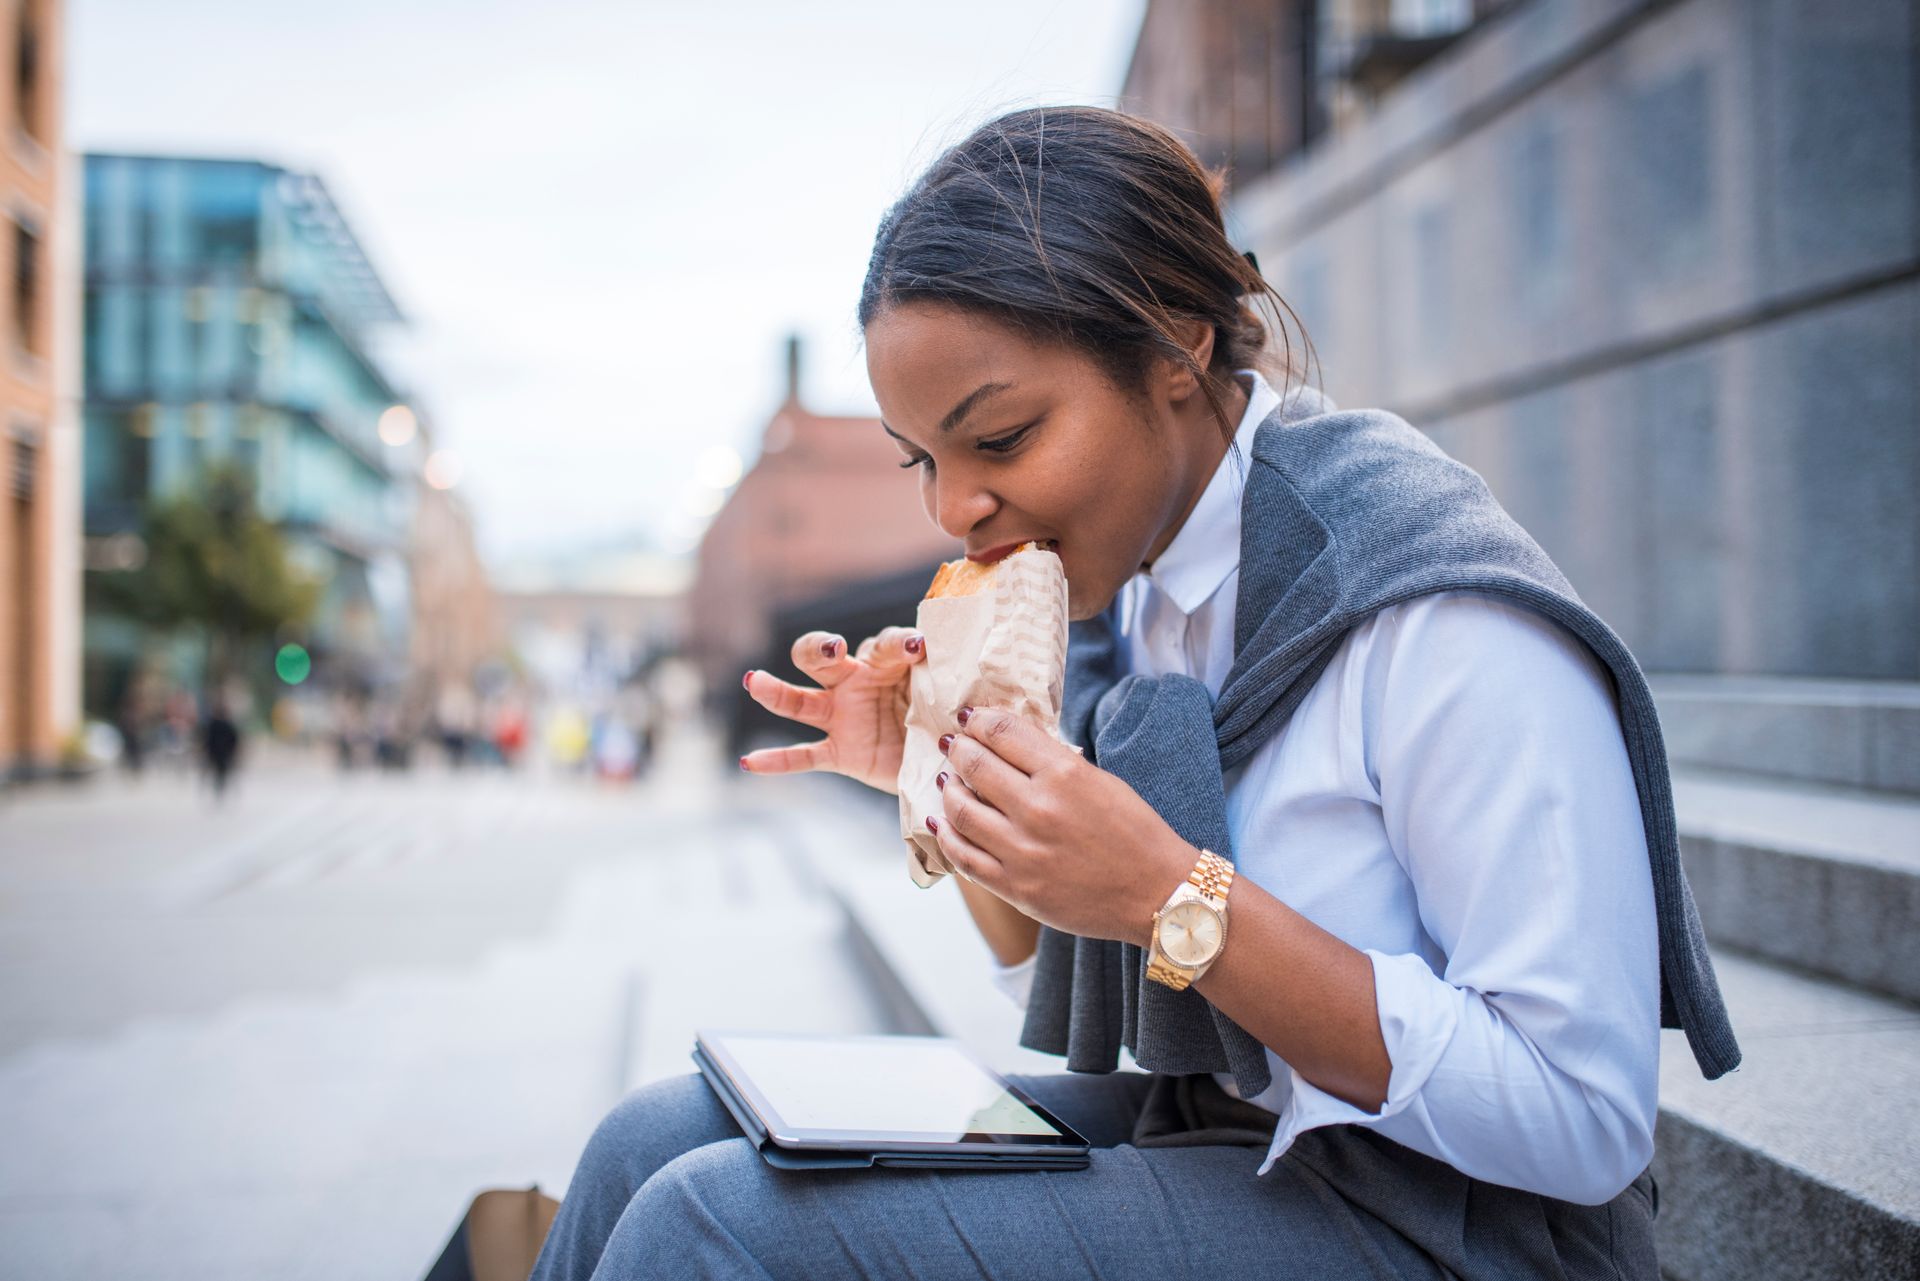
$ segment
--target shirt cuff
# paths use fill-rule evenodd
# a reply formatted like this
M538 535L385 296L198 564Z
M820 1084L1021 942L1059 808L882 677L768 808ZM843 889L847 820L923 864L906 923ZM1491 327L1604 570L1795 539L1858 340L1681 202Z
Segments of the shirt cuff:
M1035 953L1029 955L1025 960L1010 966L995 965L991 976L995 985L1017 1006L1023 1009L1027 1007L1032 979L1037 959L1037 948Z
M1268 1154L1257 1174L1265 1174L1300 1134L1308 1130L1334 1124L1376 1125L1404 1110L1419 1095L1446 1050L1458 1026L1459 1008L1447 983L1437 977L1422 958L1414 955L1390 955L1367 949L1374 976L1377 1016L1391 1067L1386 1100L1378 1112L1369 1112L1319 1089L1289 1066L1291 1089Z

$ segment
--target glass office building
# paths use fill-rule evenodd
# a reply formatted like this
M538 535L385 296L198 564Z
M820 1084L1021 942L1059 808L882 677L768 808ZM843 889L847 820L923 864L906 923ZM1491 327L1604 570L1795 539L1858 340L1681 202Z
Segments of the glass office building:
M146 504L190 489L216 461L238 465L252 477L263 513L290 533L297 558L327 584L309 640L337 675L377 684L405 645L406 591L404 548L419 461L415 449L384 446L375 430L381 413L401 399L368 345L402 317L319 178L249 161L95 154L84 158L84 356L85 515L90 540L139 533ZM88 617L88 702L105 712L143 642L133 629L116 619Z

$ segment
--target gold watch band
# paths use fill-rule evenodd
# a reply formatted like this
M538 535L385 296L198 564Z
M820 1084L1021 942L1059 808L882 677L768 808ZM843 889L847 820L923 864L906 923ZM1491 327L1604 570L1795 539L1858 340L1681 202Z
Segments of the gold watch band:
M1191 983L1194 977L1190 972L1173 967L1161 956L1150 962L1145 976L1176 991L1185 990Z
M1203 850L1187 879L1211 899L1217 900L1216 905L1224 909L1227 895L1235 876L1233 865L1217 854L1209 850Z
M1203 850L1187 878L1225 918L1227 896L1235 876L1233 865L1213 851ZM1162 954L1156 937L1150 943L1147 977L1177 991L1186 989L1196 977L1196 971L1177 966Z

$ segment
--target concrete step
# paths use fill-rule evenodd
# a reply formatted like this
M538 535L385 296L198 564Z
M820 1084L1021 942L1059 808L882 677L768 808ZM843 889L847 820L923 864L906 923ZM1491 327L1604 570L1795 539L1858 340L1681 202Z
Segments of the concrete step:
M1748 774L1676 769L1673 784L1684 862L1707 932L1715 942L1907 1000L1920 1001L1920 825L1920 798L1795 782Z
M1920 793L1920 683L1761 677L1656 675L1650 677L1671 762L1675 766L1741 771L1867 789Z
M1656 1170L1659 1186L1658 1241L1663 1272L1675 1281L1920 1278L1920 1093L1920 1009L1725 952L1715 956L1719 975L1746 1058L1741 1069L1713 1083L1702 1080L1680 1032L1664 1033Z

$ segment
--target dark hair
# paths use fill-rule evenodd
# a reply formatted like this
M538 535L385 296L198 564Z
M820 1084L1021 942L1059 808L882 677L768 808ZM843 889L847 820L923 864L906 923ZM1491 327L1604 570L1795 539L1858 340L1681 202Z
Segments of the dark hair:
M1186 364L1198 378L1229 442L1234 434L1219 394L1234 370L1252 365L1288 381L1299 373L1287 322L1299 333L1303 366L1312 352L1297 315L1226 236L1220 201L1227 174L1208 170L1185 144L1160 125L1117 111L1083 105L1020 109L987 122L938 157L881 219L856 315L862 330L890 306L913 302L940 303L995 318L1039 339L1067 342L1087 352L1123 392L1138 393L1154 355ZM1177 325L1197 319L1214 326L1215 338L1208 369L1202 370L1184 348ZM1246 301L1248 295L1275 303L1272 326ZM1269 340L1278 334L1277 364Z

